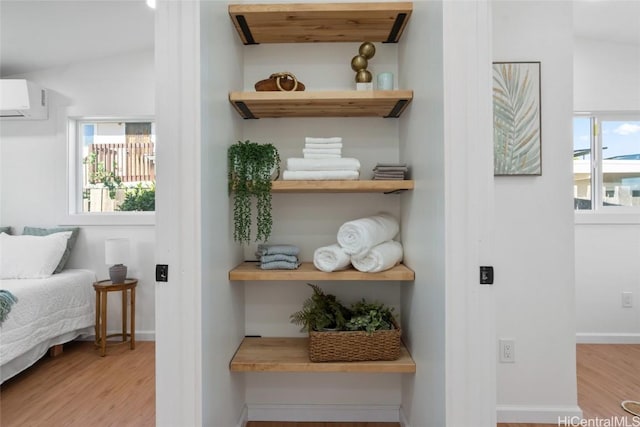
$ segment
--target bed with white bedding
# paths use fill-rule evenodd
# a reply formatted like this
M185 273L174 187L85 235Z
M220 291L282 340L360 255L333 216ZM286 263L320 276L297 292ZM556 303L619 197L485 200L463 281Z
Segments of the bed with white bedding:
M93 334L95 322L95 296L92 285L97 280L94 271L76 269L67 269L46 278L32 279L0 279L0 289L7 290L17 298L4 322L0 325L0 384L32 365L44 355L50 347L70 341L76 338Z

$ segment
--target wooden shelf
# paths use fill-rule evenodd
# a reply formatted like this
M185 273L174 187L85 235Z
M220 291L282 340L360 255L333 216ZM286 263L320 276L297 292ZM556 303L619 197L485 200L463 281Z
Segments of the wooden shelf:
M229 280L236 281L413 281L415 278L415 272L402 264L398 265L388 270L377 273L364 273L352 268L345 270L327 273L316 269L312 262L303 262L299 268L295 270L261 270L259 262L244 262L229 272Z
M399 359L394 361L340 362L318 363L311 362L308 357L308 338L252 338L246 337L243 341L230 363L230 370L234 372L349 372L372 373L416 373L416 365L405 346L401 345L401 354Z
M244 119L295 117L375 117L396 118L400 116L413 97L413 90L396 90L394 91L330 91L312 92L306 91L288 92L272 91L250 92L231 92L228 99Z
M389 2L385 3L351 3L271 4L229 4L229 14L243 44L309 42L361 42L366 41L392 43L398 42L412 12L412 2Z
M414 187L414 180L330 180L324 181L310 180L279 180L272 182L271 193L390 193L407 190L412 190Z

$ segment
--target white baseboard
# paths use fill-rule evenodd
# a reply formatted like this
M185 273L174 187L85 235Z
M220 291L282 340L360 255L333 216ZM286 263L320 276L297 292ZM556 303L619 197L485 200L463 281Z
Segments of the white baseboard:
M155 341L155 331L136 331L135 335L136 341Z
M237 425L239 427L244 427L248 421L316 422L399 422L402 427L411 427L402 408L398 405L314 405L264 404L248 404L244 408ZM537 406L497 405L497 422L502 423L531 423L556 424L560 421L573 418L582 419L582 410L577 406L572 407L556 406L545 407Z
M248 412L247 405L244 405L236 427L246 427L246 425L248 421Z
M399 420L401 427L411 427L406 417L406 415L403 408L401 407L400 406L399 413Z
M247 420L251 421L318 422L400 422L400 405L301 405L279 404L247 404L248 414Z
M636 333L576 333L576 343L581 344L640 344L640 334Z
M575 417L582 418L582 410L577 406L535 406L513 405L497 405L497 423L527 423L550 424L557 424L559 420L568 419Z

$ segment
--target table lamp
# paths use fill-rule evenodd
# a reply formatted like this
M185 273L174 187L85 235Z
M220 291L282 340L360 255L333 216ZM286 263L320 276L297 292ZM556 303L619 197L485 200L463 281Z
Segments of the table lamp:
M111 266L109 269L109 273L110 279L113 284L120 283L124 283L127 273L127 266L123 264L128 260L129 254L129 238L113 238L105 240L105 263Z

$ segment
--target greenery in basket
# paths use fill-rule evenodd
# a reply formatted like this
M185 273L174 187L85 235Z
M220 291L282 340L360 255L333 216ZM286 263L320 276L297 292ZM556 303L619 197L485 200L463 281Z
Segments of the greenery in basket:
M301 331L345 330L350 331L365 331L369 333L379 330L393 330L394 309L388 307L381 303L369 303L364 299L351 305L350 309L342 305L334 295L324 293L322 289L315 284L307 283L313 290L313 295L304 301L302 310L292 314L290 318L292 323L303 326Z
M389 330L393 328L392 322L394 317L393 312L394 308L389 308L380 303L368 303L363 299L356 303L352 304L351 308L352 316L345 326L346 329L352 331L366 331L370 333L379 330Z
M240 141L228 148L228 177L229 193L234 195L233 209L234 221L234 240L238 242L250 243L252 218L252 198L256 198L256 221L257 225L256 232L256 241L265 241L270 237L272 228L271 201L271 182L274 171L280 172L280 158L277 149L271 144L259 144L248 140Z
M322 289L316 285L309 283L308 284L313 290L313 295L304 301L302 310L294 313L290 316L291 322L298 325L302 325L301 331L320 331L328 329L344 330L347 321L350 317L350 310L341 304L334 295L324 293Z

